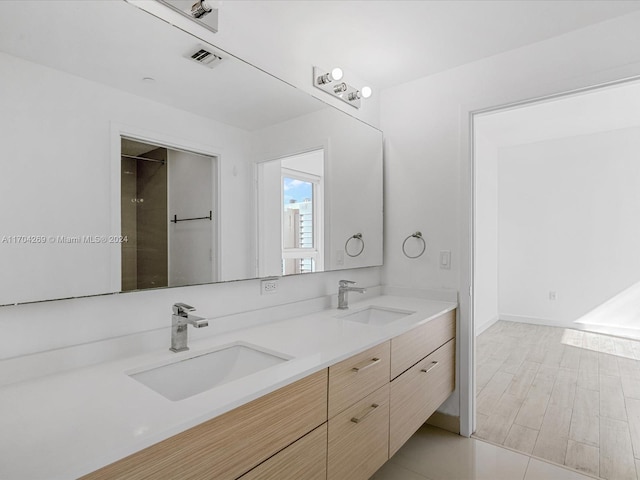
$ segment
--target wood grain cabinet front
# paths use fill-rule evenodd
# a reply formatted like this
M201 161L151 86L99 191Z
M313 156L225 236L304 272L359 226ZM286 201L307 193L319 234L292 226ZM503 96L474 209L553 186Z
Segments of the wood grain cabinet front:
M240 476L327 421L327 368L307 377L147 448L83 477L88 480L140 480L144 479L165 480L233 480Z
M389 456L393 455L448 397L454 391L455 383L455 339L452 339L397 378L391 383L390 400L390 435Z
M390 342L387 341L329 367L329 386L328 413L329 419L354 403L388 382L388 377L390 365Z
M240 480L326 480L327 438L327 424L325 423L280 452L238 479Z
M396 337L391 340L391 381L403 372L412 367L416 363L451 339L455 337L456 310L452 310L410 331Z
M385 385L329 420L328 425L328 447L327 480L367 480L388 460L389 422L389 383Z

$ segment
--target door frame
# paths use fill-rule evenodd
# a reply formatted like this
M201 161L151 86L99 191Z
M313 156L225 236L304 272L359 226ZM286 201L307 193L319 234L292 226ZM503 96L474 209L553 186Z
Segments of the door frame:
M112 122L110 126L111 178L111 197L110 201L111 209L111 231L113 235L119 235L121 231L121 212L120 208L121 196L121 138L125 137L134 140L174 150L179 150L213 158L212 173L212 184L215 191L212 197L212 207L214 215L212 238L215 245L213 249L214 255L213 282L220 282L223 274L221 237L222 225L222 217L220 213L221 197L220 173L222 154L220 148L181 138L174 137L170 134L153 131L138 127ZM110 287L113 292L121 292L121 247L118 243L110 245Z
M461 158L462 173L461 178L461 259L459 303L460 307L460 314L458 347L460 352L459 382L460 390L460 434L469 438L476 430L476 382L475 373L476 369L475 346L475 258L477 254L475 237L476 211L476 184L477 170L475 154L475 119L479 116L529 106L562 98L587 93L591 91L627 83L640 81L640 74L604 82L595 83L579 88L559 90L554 93L482 108L469 108L461 105L461 120L460 127L462 152L467 152Z

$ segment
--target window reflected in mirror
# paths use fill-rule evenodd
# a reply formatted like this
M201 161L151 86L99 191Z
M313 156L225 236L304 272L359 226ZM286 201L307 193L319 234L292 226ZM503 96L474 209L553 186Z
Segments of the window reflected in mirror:
M279 275L287 275L323 271L325 255L323 248L325 224L324 211L324 148L258 164L259 208L259 223L265 227L261 228L260 241L260 274ZM266 227L274 222L279 222L280 228L276 229ZM274 258L279 258L278 264L273 263ZM277 247L277 257L274 255Z
M322 238L324 227L324 219L322 215L323 194L324 152L322 149L281 159L281 168L283 209L281 222L282 234L282 275L309 273L322 270L324 262L323 252L319 247L322 243Z
M283 206L282 229L282 255L283 275L315 272L320 254L316 248L317 242L316 236L321 227L320 220L314 213L314 205L321 194L320 189L321 177L291 170L282 167L282 186Z

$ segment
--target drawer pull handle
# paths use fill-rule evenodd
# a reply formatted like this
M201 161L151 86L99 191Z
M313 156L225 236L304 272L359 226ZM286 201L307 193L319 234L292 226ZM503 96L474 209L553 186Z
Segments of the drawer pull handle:
M436 367L438 366L438 362L437 361L433 361L431 366L427 369L421 369L421 372L426 373L428 373Z
M359 423L361 422L375 410L380 405L376 404L372 404L364 414L360 417L355 417L351 418L351 422L355 423Z
M367 369L380 362L380 358L373 358L364 365L362 366L354 367L353 366L352 371L356 372L361 372Z

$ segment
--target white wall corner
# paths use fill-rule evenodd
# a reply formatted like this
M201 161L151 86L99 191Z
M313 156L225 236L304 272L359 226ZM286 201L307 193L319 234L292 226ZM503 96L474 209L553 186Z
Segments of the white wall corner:
M476 317L475 322L475 335L477 336L481 334L501 319L497 316L490 318L483 321L479 321Z

